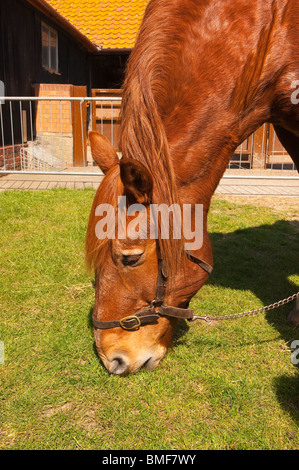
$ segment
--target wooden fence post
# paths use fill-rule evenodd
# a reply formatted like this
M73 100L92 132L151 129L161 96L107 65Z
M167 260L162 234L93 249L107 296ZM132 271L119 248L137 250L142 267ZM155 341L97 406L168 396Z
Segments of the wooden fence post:
M252 168L255 169L264 169L265 167L266 152L267 134L266 130L266 126L264 123L264 125L257 129L254 134L254 140L252 156Z
M74 101L72 104L72 118L73 140L73 167L83 167L87 165L87 131L86 124L87 120L86 109L86 102ZM86 97L87 91L86 86L73 86L73 97Z

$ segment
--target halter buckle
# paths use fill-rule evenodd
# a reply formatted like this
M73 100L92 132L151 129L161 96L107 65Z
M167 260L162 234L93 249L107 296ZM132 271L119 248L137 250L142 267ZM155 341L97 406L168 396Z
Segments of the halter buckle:
M119 319L120 325L124 330L137 330L141 326L141 322L139 318L135 315L132 315L125 317L120 320ZM129 321L129 325L124 324Z

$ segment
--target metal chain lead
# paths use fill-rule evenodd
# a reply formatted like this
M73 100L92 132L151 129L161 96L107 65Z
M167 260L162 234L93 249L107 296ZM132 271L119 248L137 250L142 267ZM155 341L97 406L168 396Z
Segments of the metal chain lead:
M297 296L299 296L299 292L298 292L282 300L276 302L267 306L252 310L236 314L231 314L220 316L199 316L195 315L190 321L203 320L207 322L223 320L227 320L250 316L254 316L260 313L266 312L270 310L275 309L283 305L287 304L296 299Z

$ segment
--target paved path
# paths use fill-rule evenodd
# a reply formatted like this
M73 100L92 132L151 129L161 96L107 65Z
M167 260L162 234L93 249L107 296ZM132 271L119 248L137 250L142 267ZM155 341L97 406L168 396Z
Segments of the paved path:
M228 177L221 180L215 193L218 194L252 196L272 196L295 197L299 197L299 178L295 179L275 179L271 178L265 179L252 178L248 179L244 178L237 179Z
M78 175L46 175L24 174L11 174L0 177L0 192L6 190L43 190L55 188L82 189L89 187L97 189L103 177L100 175L86 175L82 176Z
M44 190L54 188L82 189L88 187L92 187L96 190L103 177L97 174L89 175L67 175L63 174L55 175L15 174L9 174L4 176L0 177L0 192L7 190ZM250 178L231 178L227 177L222 179L215 193L217 194L251 196L272 196L295 197L299 197L299 178L295 179L276 179L269 177L268 179Z

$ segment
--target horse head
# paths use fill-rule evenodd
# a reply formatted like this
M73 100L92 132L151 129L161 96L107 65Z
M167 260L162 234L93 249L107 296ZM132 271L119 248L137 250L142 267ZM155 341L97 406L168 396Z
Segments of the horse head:
M89 136L93 158L103 171L105 176L95 196L86 237L86 251L88 263L95 269L95 301L93 318L95 341L98 353L108 371L115 374L124 374L137 371L141 368L152 370L157 366L170 346L175 326L179 318L188 318L193 312L187 308L191 298L207 278L207 272L193 263L182 252L181 261L175 268L164 262L158 237L151 237L152 223L151 204L155 190L154 180L148 169L137 160L124 158L119 161L115 150L106 138L92 131Z

